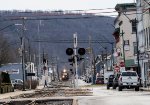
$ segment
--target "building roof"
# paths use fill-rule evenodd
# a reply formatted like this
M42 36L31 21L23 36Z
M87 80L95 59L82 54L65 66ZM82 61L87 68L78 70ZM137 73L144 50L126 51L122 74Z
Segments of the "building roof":
M122 10L133 9L133 8L136 9L136 3L125 3L121 4L117 4L115 7L115 10L118 11Z
M0 71L2 71L9 72L11 80L12 79L22 79L22 64L20 63L10 63L5 65L4 65L0 67Z

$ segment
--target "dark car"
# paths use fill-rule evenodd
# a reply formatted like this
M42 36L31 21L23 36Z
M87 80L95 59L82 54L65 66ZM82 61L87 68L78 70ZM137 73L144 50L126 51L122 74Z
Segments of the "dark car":
M88 83L92 82L92 77L87 77L86 80L87 84Z
M104 77L97 77L95 83L98 84L104 84Z
M107 85L107 89L111 89L109 88L113 86L113 83L114 75L110 75L108 79Z
M118 80L120 76L120 73L116 73L113 80L113 89L117 89L115 88L118 87Z

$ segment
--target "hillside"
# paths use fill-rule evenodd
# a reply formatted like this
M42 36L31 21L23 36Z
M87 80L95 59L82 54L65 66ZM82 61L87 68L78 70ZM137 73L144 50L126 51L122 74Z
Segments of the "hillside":
M66 14L62 12L58 13L50 13L42 11L32 11L28 12L12 11L0 11L0 29L11 24L22 24L22 19L21 21L20 17L26 17L25 24L25 30L24 34L29 41L31 45L31 52L34 53L38 54L39 49L39 40L43 42L40 43L41 53L42 54L43 52L47 54L49 58L53 56L58 57L60 62L64 62L68 61L68 57L65 52L66 52L66 48L71 47L73 47L73 43L61 43L60 39L61 40L73 40L73 34L76 32L78 35L78 40L89 40L89 36L91 36L91 40L102 40L98 43L92 43L92 46L96 55L101 53L101 51L106 51L102 48L106 46L109 50L108 52L112 51L111 50L111 45L107 43L101 43L104 41L114 41L114 39L112 35L114 28L109 24L113 24L114 20L114 18L113 17L101 16L96 16L89 14L85 14L83 15L79 13L80 14L74 14L70 13ZM17 50L20 45L20 41L19 37L22 35L21 26L10 26L10 27L2 31L3 35L8 39L10 43L17 42L19 43L14 44ZM89 43L80 43L79 42L78 47L82 47L86 48L89 47ZM26 50L28 47L28 40L26 40ZM53 43L52 42L52 41L56 40L57 42ZM39 25L39 29L38 31L38 27Z

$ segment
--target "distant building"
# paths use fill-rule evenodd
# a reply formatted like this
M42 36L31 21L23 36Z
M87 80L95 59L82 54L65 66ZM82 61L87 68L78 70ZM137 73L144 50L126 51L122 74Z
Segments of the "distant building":
M108 55L107 58L106 62L104 64L104 83L107 83L108 81L109 76L115 73L114 72L114 71L112 67L112 62L113 64L112 60L112 56L110 55Z
M112 65L113 61L112 63L112 56L110 55L107 56L107 59L105 58L106 59L102 59L102 55L98 55L96 59L96 65L95 63L96 69L96 73L100 75L98 76L104 76L104 83L107 83L107 80L109 76L110 75L114 74L114 71L112 67L113 63Z
M114 37L116 41L115 52L114 50L115 58L115 64L117 67L121 67L120 71L122 70L133 68L133 70L134 70L138 72L137 57L137 51L136 34L136 25L135 21L136 15L136 4L134 3L125 3L121 4L117 4L115 8L115 9L118 13L118 15L114 22L115 28L116 28L113 34ZM121 66L122 63L124 65L124 69Z
M0 66L0 71L8 72L10 74L10 78L11 80L16 79L22 79L23 81L22 69L22 65L19 63L10 63L5 65L4 64L1 68Z
M0 67L0 71L8 72L10 74L10 78L11 80L15 79L19 79L23 80L22 65L21 63L9 63ZM24 74L25 80L29 79L27 78L29 77L25 75L27 73L31 73L29 72L34 73L35 73L34 69L34 65L35 64L31 63L31 66L28 66L27 64L26 68L23 69L25 70ZM32 79L36 79L36 76L33 76ZM31 68L31 72L30 70Z
M150 0L136 0L137 2L137 14L138 12L137 17L137 32L139 43L139 49L140 55L143 55L143 56L141 56L140 60L141 72L142 83L145 84L142 86L145 86L150 85L150 3L149 5ZM145 54L147 56L144 56Z

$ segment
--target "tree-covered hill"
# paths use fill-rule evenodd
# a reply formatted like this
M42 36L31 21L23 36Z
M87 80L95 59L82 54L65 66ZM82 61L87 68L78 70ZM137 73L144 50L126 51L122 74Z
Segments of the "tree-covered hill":
M26 17L24 20L25 27L24 28L24 33L22 33L22 26L17 26L13 25L1 31L0 32L10 43L17 43L12 45L14 47L14 51L16 52L20 46L20 36L25 36L26 44L25 46L27 51L29 47L29 42L30 44L31 52L32 54L36 54L36 58L38 56L39 46L39 41L43 41L41 42L40 43L40 47L41 55L43 52L48 55L49 59L53 56L58 57L60 61L68 61L68 57L66 54L66 49L69 47L73 47L73 43L61 43L62 39L64 42L68 41L73 40L73 34L77 32L78 38L78 40L84 40L88 41L89 40L89 36L91 36L91 40L99 40L99 42L97 43L92 43L91 45L93 48L96 55L101 53L101 51L105 51L106 50L102 47L107 47L109 53L110 51L111 53L111 45L108 43L101 43L104 42L113 42L114 40L112 34L114 30L114 29L111 24L113 24L114 20L114 17L102 16L95 16L90 14L72 13L66 13L62 11L57 12L37 11L18 11L16 10L12 11L0 11L0 29L1 29L12 24L23 24L23 20L22 17ZM86 48L90 46L90 44L88 43L80 43L79 42L78 47L82 47ZM20 61L19 56L15 56L18 57L18 62ZM26 55L28 56L28 52Z

